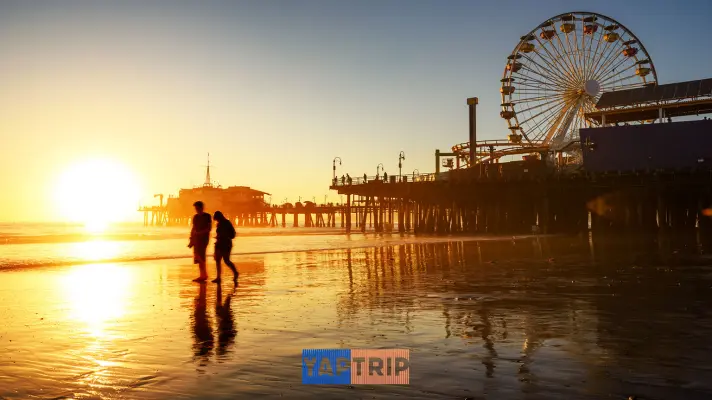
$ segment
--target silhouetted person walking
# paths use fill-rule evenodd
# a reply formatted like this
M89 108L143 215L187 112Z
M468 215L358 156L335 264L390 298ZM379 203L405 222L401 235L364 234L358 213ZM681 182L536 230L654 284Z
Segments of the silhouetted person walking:
M196 201L193 205L197 213L193 217L190 241L188 247L193 249L194 257L194 263L199 265L200 276L193 281L197 282L203 282L207 280L208 276L206 266L206 253L210 234L212 227L212 219L210 214L204 212L204 205L202 201Z
M212 282L219 283L221 280L221 261L224 261L227 266L233 271L233 280L236 284L239 274L234 265L230 260L230 255L232 247L232 241L236 235L236 232L232 224L219 210L214 213L214 218L217 222L216 233L216 238L214 256L216 262L217 276Z

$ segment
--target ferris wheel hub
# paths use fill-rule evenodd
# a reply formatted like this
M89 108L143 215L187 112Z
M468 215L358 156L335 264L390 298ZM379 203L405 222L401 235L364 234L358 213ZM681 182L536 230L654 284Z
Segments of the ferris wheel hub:
M589 80L585 83L584 87L586 94L587 94L592 97L596 97L600 92L600 84L595 80Z

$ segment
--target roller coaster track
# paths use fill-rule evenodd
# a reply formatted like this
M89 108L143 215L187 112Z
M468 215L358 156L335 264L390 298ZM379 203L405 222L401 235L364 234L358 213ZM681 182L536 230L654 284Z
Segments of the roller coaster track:
M507 140L486 140L476 142L476 150L477 164L490 162L505 156L512 155L516 155L533 153L537 153L548 150L548 146L544 145L543 142L539 143L528 143L515 144ZM460 161L461 168L466 168L470 166L470 142L465 142L452 147L452 151Z

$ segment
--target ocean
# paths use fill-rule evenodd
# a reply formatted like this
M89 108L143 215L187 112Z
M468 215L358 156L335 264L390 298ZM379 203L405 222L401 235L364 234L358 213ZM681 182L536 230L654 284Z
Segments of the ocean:
M95 234L87 232L83 225L54 223L30 223L26 224L0 224L0 269L25 268L101 262L125 262L192 258L192 252L187 246L190 227L145 227L140 224L121 224L110 227L107 232ZM233 254L237 256L289 252L369 247L413 242L415 237L408 235L357 235L347 236L338 228L237 228L238 235L234 241ZM431 242L447 240L442 238L429 238ZM213 253L209 246L209 254Z

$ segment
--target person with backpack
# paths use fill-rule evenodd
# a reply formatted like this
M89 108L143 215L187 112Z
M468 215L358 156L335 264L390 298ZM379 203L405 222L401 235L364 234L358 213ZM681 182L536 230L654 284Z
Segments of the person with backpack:
M219 211L215 211L213 218L217 223L216 232L216 238L214 256L216 262L217 276L212 282L217 283L221 283L221 262L224 261L227 266L233 271L233 280L236 284L239 274L233 262L230 261L230 255L232 247L232 241L236 235L235 229L231 222Z

